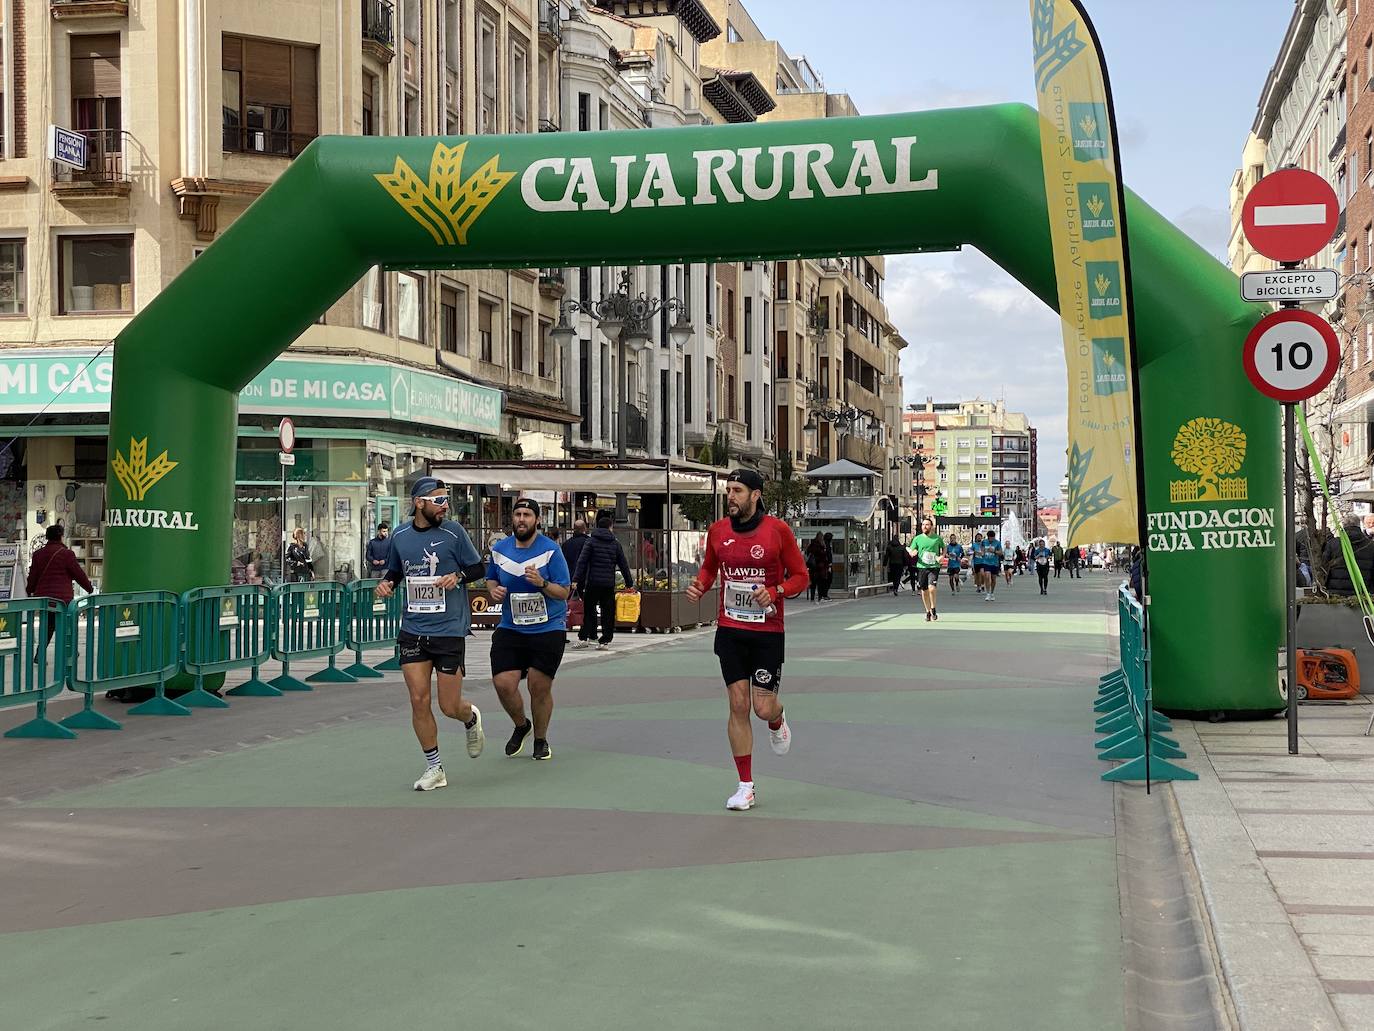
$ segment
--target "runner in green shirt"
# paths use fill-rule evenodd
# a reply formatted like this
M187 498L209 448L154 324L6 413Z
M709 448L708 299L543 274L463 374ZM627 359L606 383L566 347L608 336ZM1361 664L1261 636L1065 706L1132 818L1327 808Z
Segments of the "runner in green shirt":
M909 549L916 559L918 586L926 612L926 621L938 620L936 601L940 568L940 557L945 549L945 542L936 535L933 520L926 517L922 522L922 532L911 540Z

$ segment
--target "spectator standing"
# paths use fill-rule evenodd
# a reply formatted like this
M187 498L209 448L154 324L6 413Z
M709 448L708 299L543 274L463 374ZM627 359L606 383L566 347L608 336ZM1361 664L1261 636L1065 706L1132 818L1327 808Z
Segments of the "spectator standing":
M293 532L292 543L288 546L286 554L288 582L305 582L313 580L315 575L314 565L304 529L299 527Z
M365 554L367 569L367 575L371 578L380 578L385 576L391 547L389 537L390 529L388 521L383 521L378 524L375 537L367 543Z
M47 527L45 545L34 553L26 581L27 596L31 598L46 597L69 605L74 598L73 583L79 584L88 594L96 591L72 550L63 543L64 528L60 523ZM38 663L56 629L56 620L48 618L44 646L35 653L34 662Z
M627 589L633 587L634 581L624 550L611 529L614 519L608 511L598 515L596 528L590 535L580 554L572 580L581 589L584 600L584 628L599 626L598 650L608 650L615 634L616 615L615 594L615 571L619 568ZM584 639L580 637L578 647L584 647L591 641L589 636Z

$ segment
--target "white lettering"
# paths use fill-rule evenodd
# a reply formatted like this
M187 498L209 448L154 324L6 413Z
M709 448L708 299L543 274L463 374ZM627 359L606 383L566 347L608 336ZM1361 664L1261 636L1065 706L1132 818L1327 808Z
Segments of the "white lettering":
M569 201L566 197L557 201L547 201L538 192L538 178L541 172L548 171L560 176L565 173L566 160L560 157L543 159L533 162L523 173L521 183L522 198L532 210L550 212L578 210L576 203Z
M693 153L697 163L697 192L692 203L699 205L715 204L718 199L711 186L712 177L720 189L720 195L729 203L740 203L744 201L744 195L735 187L728 174L735 166L737 159L737 152L733 150L710 150Z
M687 202L678 190L672 176L668 155L661 153L647 155L646 160L648 167L638 195L631 203L631 207L636 208L659 206L666 207L685 206ZM654 189L660 190L660 198L656 205L649 193Z

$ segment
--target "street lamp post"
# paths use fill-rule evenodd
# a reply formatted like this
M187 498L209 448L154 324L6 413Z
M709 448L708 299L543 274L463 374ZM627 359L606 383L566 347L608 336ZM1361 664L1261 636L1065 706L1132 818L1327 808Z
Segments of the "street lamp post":
M617 291L595 302L565 301L560 305L560 320L550 334L560 348L569 347L577 334L569 318L575 314L585 315L598 325L604 335L617 346L617 368L619 399L617 418L617 460L626 459L629 401L627 390L627 368L628 350L640 351L648 347L650 342L649 326L652 319L665 310L675 315L669 334L675 348L683 348L694 332L688 317L686 304L678 298L650 298L643 294L631 296L630 272L627 267L620 273Z
M918 443L914 452L907 455L895 457L890 467L892 471L897 470L902 463L915 470L919 469L919 478L914 487L914 493L917 499L917 519L921 517L923 508L921 500L927 492L924 480L924 467L935 462L935 468L941 472L946 468L942 457L924 452L922 443Z

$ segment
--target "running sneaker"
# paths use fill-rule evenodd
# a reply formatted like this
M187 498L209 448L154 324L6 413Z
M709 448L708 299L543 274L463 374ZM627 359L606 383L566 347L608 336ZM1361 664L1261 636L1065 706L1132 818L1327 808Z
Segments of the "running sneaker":
M523 727L518 727L514 729L511 737L505 746L505 755L510 756L519 755L523 749L525 741L532 730L532 722L527 719Z
M548 741L544 739L536 739L533 744L532 755L533 759L538 760L548 760L552 758L552 752Z
M610 645L607 643L601 643L597 644L597 651L607 651L610 649Z
M480 711L477 706L473 705L472 709L475 721L471 728L466 728L466 734L467 752L471 758L477 758L482 753L485 742L485 738Z
M925 614L925 621L930 622L931 620L931 614L928 610Z
M784 755L789 751L792 737L789 726L784 715L781 726L776 730L770 729L770 742L773 752L778 755Z
M429 791L448 786L445 771L442 765L427 767L425 772L414 784L414 791Z
M592 645L592 641L579 639L574 645L574 648L579 650L588 648Z
M755 807L756 801L754 786L752 782L740 782L737 790L726 802L726 809L737 811L745 811Z
M938 610L932 610L931 615L933 621L938 621L939 617L938 616Z

